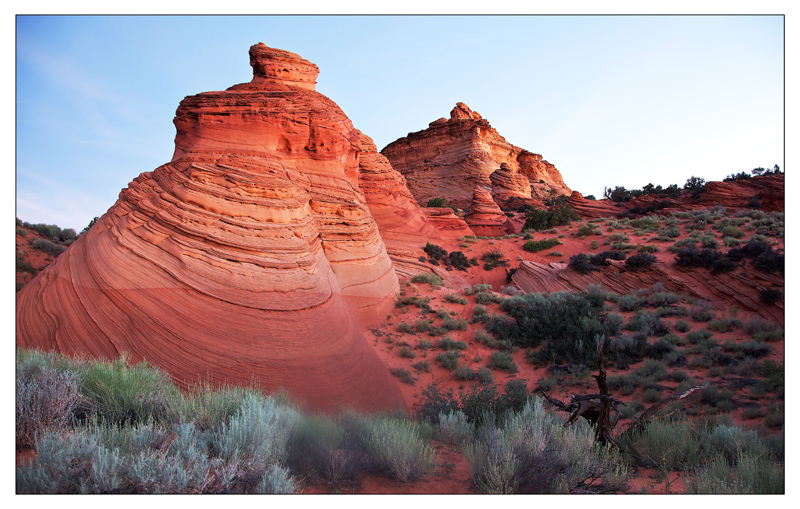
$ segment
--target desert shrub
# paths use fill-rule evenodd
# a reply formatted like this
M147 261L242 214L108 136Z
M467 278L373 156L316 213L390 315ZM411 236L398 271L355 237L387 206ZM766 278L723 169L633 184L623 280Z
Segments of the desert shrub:
M421 273L412 277L411 282L418 284L425 283L431 285L432 287L441 286L443 283L441 277L434 274L425 273Z
M676 321L674 327L678 332L685 333L691 330L691 325L690 323L684 320L680 319Z
M459 304L464 305L466 305L468 302L466 298L456 293L450 293L446 295L445 294L445 299L447 302Z
M703 344L714 335L707 330L703 329L697 329L699 330L694 330L686 334L686 338L689 343L694 344Z
M652 253L660 251L659 247L655 245L651 244L647 245L641 245L637 247L637 251L639 252L646 253Z
M699 463L702 457L701 445L691 423L683 419L670 421L656 420L650 423L642 430L632 436L630 440L636 447L640 454L654 462L661 468L669 470L686 470L690 469Z
M434 360L439 363L442 367L450 371L455 370L458 365L458 362L461 355L460 351L456 350L451 350L446 352L437 354Z
M416 352L411 348L407 346L403 346L398 349L398 355L402 358L406 358L411 359L416 358Z
M477 304L485 305L493 303L502 303L505 299L500 295L490 291L485 291L476 295L476 300L475 298Z
M562 243L557 239L544 239L538 241L530 240L522 246L524 250L531 252L539 252L556 246Z
M626 256L624 252L612 250L610 251L605 251L591 256L589 259L592 264L596 266L606 265L608 259L615 260L625 260Z
M449 316L445 316L443 319L442 327L448 331L459 330L467 330L468 326L467 320L463 318L459 318L455 319Z
M404 368L400 367L396 367L394 368L390 368L390 373L399 378L402 382L412 386L416 384L416 379L410 371Z
M626 477L626 467L611 449L593 447L593 434L590 427L581 422L574 426L564 428L557 417L545 411L539 398L527 403L519 413L507 415L500 423L500 427L490 425L481 430L476 441L466 445L464 452L473 474L473 484L479 491L487 493L566 493L589 477L593 477L596 482L592 489L616 491L624 488Z
M649 311L640 311L630 320L627 326L628 330L641 332L647 336L662 336L668 332L669 328L666 322L655 316L655 314Z
M468 421L466 415L459 410L449 413L440 413L438 421L438 425L435 429L434 435L439 441L454 445L460 445L472 436L474 432L474 424Z
M638 362L645 356L649 354L650 348L647 342L647 337L643 334L637 334L633 336L626 334L622 334L613 338L609 343L609 358L618 369L628 369L629 365ZM630 393L624 394L629 395Z
M417 332L421 333L430 331L433 327L432 324L432 320L428 319L417 319L414 324L414 328ZM409 333L413 332L413 330L406 330L407 328L400 330L400 326L404 323L402 322L398 325L398 329L400 332Z
M61 371L48 366L42 369L16 370L16 449L33 447L36 435L48 430L64 429L73 423L75 410L81 402L81 396L79 392L80 372L69 370Z
M752 336L759 332L770 332L774 331L778 329L777 323L770 321L764 319L759 317L753 317L743 324L743 330L748 334Z
M446 199L442 197L436 197L434 198L430 198L426 206L429 207L434 207L441 208L446 206Z
M785 493L785 476L783 466L776 462L766 458L742 454L737 461L737 466L730 466L726 460L719 456L713 457L708 465L697 468L687 484L687 493L704 494L781 494Z
M745 236L744 232L741 231L738 227L731 225L722 228L721 231L722 235L726 237L730 237L735 239L739 239Z
M408 481L434 468L434 452L421 436L421 425L413 421L397 419L376 418L369 420L363 435L364 443L368 453L379 470L402 482Z
M676 350L674 343L662 337L652 343L650 350L652 358L658 360L665 360L665 358Z
M624 312L635 311L639 309L647 303L647 297L640 297L634 294L630 294L619 297L617 305L620 310Z
M560 225L567 225L579 217L573 209L563 204L561 204L550 210L545 210L534 208L527 211L526 216L526 221L523 229L526 230L530 229L538 231L547 230Z
M62 245L56 244L47 239L41 238L36 238L31 243L32 247L36 249L52 255L57 256L64 252L67 248Z
M498 369L514 373L519 369L515 362L512 354L505 352L493 352L490 357L488 367L492 369Z
M478 316L487 314L487 310L485 306L478 304L473 308L473 314Z
M422 360L412 364L412 368L420 372L430 372L430 368L431 366L429 361L427 360Z
M663 306L668 306L676 303L680 301L681 297L678 295L670 292L660 291L655 291L649 296L648 300L651 305L660 307Z
M756 257L751 261L751 265L758 270L768 273L773 273L777 271L783 276L785 268L784 255L771 250L762 253Z
M587 274L595 269L593 265L589 260L589 258L586 254L580 253L571 256L568 266L573 270L581 274Z
M250 458L255 462L263 463L265 467L270 464L279 463L285 460L287 451L287 441L298 418L297 412L287 407L280 406L274 398L250 396L243 401L238 413L220 425L219 429L214 431L210 440L217 455L225 460L234 460L240 458Z
M475 379L477 375L476 371L469 367L464 364L460 364L453 372L454 377L458 380L470 380Z
M777 289L773 288L769 288L763 290L759 292L759 301L765 304L771 305L777 302L783 295L781 291Z
M81 392L85 397L92 413L102 420L110 423L143 422L149 419L166 420L173 418L180 395L177 388L165 373L154 367L149 366L145 361L130 367L126 366L126 357L124 356L114 362L99 362L91 363L86 370L81 382Z
M479 367L477 373L477 378L481 384L485 385L494 383L494 376L490 369L483 367Z
M397 328L398 332L406 334L411 333L415 330L414 329L412 325L406 322L399 322Z
M659 389L651 387L644 390L641 396L641 400L645 403L651 404L661 399L661 392Z
M713 265L721 260L722 256L720 252L714 249L698 249L694 247L687 247L678 250L675 259L675 265L682 267L700 267L708 269L712 269Z
M642 378L647 378L653 381L660 381L667 377L667 367L663 362L651 359L646 359L643 365L639 369L634 370L633 374Z
M633 255L626 259L626 266L630 269L636 270L643 269L648 267L657 260L655 256L645 252Z
M716 312L712 311L711 304L709 300L700 300L689 307L688 312L690 318L695 321L702 321L706 322L713 319L717 316Z
M497 267L509 265L509 261L505 259L504 255L501 251L497 250L487 252L483 253L482 258L484 262L484 270L492 270Z
M743 324L740 320L734 319L724 318L722 319L712 320L708 322L706 328L711 331L718 332L728 332L743 326Z
M597 337L604 334L608 336L609 332L606 320L605 303L599 298L583 293L572 293L563 292L546 295L538 294L527 294L506 299L499 308L509 316L495 318L486 328L499 340L504 340L524 348L533 348L545 343L535 354L544 362L569 362L590 363L595 361L594 351Z
M483 292L492 291L492 288L490 284L476 284L464 290L464 294L468 296Z
M614 336L620 332L625 324L625 320L623 316L617 313L612 313L607 316L607 321L606 323L608 327L610 335Z
M445 337L437 340L436 344L437 348L448 351L453 350L467 350L467 345L462 341L455 341L448 337Z

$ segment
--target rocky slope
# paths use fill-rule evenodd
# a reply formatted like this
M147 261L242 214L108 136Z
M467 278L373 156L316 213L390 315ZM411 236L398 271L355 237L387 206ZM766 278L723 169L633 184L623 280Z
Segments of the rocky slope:
M369 411L405 408L402 395L359 329L386 315L393 306L398 281L376 223L359 188L360 134L334 102L313 90L318 67L294 54L258 44L249 49L254 79L221 92L207 92L185 98L177 109L175 151L172 161L133 180L108 212L49 267L20 291L16 307L18 346L112 358L126 351L132 363L144 359L166 370L180 383L211 376L215 382L249 384L254 377L267 390L286 388L300 403L317 410L332 410L348 406Z
M463 209L470 204L473 190L478 185L498 188L503 199L516 195L531 198L531 184L534 184L534 191L539 199L545 198L552 192L567 196L570 192L557 169L539 156L509 143L479 114L460 101L451 112L449 119L441 118L429 124L429 129L413 133L390 144L381 151L395 169L406 178L410 190L420 204L425 205L430 198L446 197L450 203ZM490 175L501 168L504 163L506 168L492 181ZM527 187L522 178L528 179Z

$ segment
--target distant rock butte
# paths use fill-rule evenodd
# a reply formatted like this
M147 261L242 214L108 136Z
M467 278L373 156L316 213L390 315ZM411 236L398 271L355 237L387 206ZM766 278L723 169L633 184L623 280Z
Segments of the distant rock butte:
M469 208L469 212L465 217L465 221L470 228L476 235L483 236L501 236L514 232L514 226L493 199L489 189L481 186L476 186L473 192L473 196L471 204Z
M318 68L295 54L258 44L249 49L254 79L221 92L208 92L184 98L176 113L175 153L172 161L133 180L106 214L49 267L17 293L17 344L22 347L114 358L127 351L131 362L146 360L166 370L179 384L212 376L214 381L248 385L254 377L267 391L283 387L308 408L327 411L350 407L366 411L407 409L396 383L358 329L384 317L393 307L398 280L361 187L370 195L388 202L373 208L393 240L434 234L408 199L397 176L360 158L362 137L336 103L313 90ZM407 214L408 228L389 222L384 212L390 209Z
M460 208L466 208L470 203L475 185L481 185L491 188L496 200L503 201L513 197L542 200L552 192L562 195L569 195L571 191L566 185L557 169L538 155L510 144L479 114L460 101L451 112L449 119L441 118L429 124L429 129L413 133L390 144L381 151L395 168L406 178L410 190L420 204L426 204L430 198L444 197ZM498 170L502 170L493 180L490 176ZM536 195L531 195L532 184Z

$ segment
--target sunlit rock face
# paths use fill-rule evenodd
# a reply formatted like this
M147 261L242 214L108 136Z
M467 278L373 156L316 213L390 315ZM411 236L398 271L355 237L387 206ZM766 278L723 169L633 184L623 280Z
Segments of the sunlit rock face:
M558 170L539 155L510 144L478 113L459 101L451 112L449 119L441 118L429 124L429 128L399 139L385 147L381 152L406 179L410 190L419 203L424 204L431 198L446 197L450 204L463 208L469 207L475 185L495 187L500 191L509 190L501 197L504 201L513 197L533 198L531 194L532 189L540 200L550 194L569 195L571 191L564 182ZM501 167L505 163L507 171L505 176L502 171L493 182L490 175Z
M132 362L144 359L164 369L180 384L212 376L214 381L248 385L255 378L265 390L284 388L309 409L328 411L349 407L369 411L404 409L405 405L397 385L359 330L384 317L393 306L398 281L377 226L359 186L360 135L336 103L313 90L318 68L297 55L258 44L249 49L254 80L219 92L208 92L184 98L173 120L177 129L173 161L134 179L107 213L49 267L17 294L17 345L24 347L111 358L127 351Z

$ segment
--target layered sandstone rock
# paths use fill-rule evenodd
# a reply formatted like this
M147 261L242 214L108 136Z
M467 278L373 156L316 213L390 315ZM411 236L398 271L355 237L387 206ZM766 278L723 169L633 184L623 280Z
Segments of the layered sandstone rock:
M453 239L467 235L475 236L475 232L473 232L464 220L460 217L449 207L423 207L422 209L427 217L428 221L434 225L442 238Z
M620 213L627 209L621 207L617 207L612 201L607 199L597 200L588 200L582 196L582 194L573 190L566 204L577 212L582 218L593 219L607 217L615 217Z
M335 103L313 90L318 68L297 55L258 44L250 49L254 80L219 92L208 92L185 98L177 109L175 151L172 161L133 180L105 215L50 266L19 292L17 304L17 344L22 347L114 358L126 351L133 362L143 359L168 371L180 383L212 376L214 381L249 385L254 376L267 391L283 387L311 409L332 410L349 406L368 411L404 408L396 383L358 329L370 319L380 319L393 307L398 281L375 222L359 188L360 135Z
M512 168L506 163L501 163L500 168L491 173L489 176L491 184L491 193L495 202L502 204L509 203L516 199L520 199L526 201L531 199L531 185L529 179Z
M481 186L476 186L474 190L471 204L468 213L464 219L467 224L476 235L483 236L501 236L514 231L514 227L509 220L509 219L495 202L489 189Z
M570 193L557 169L542 159L541 155L532 153L508 143L487 121L463 103L457 103L447 120L442 118L431 123L428 129L413 133L390 144L380 152L388 158L393 167L406 178L410 190L419 203L424 204L432 197L446 197L451 204L464 208L469 206L475 185L492 186L490 175L505 163L512 172L528 179L529 183L541 184L537 190L546 197L550 192L566 195ZM518 179L508 188L517 190L526 186Z
M418 272L426 267L417 259L423 254L422 249L428 241L435 241L441 239L440 233L426 216L407 188L405 179L399 172L395 171L384 156L378 152L372 139L359 131L360 139L359 171L358 182L370 211L377 224L388 253L394 263L396 270L400 270L403 274Z

